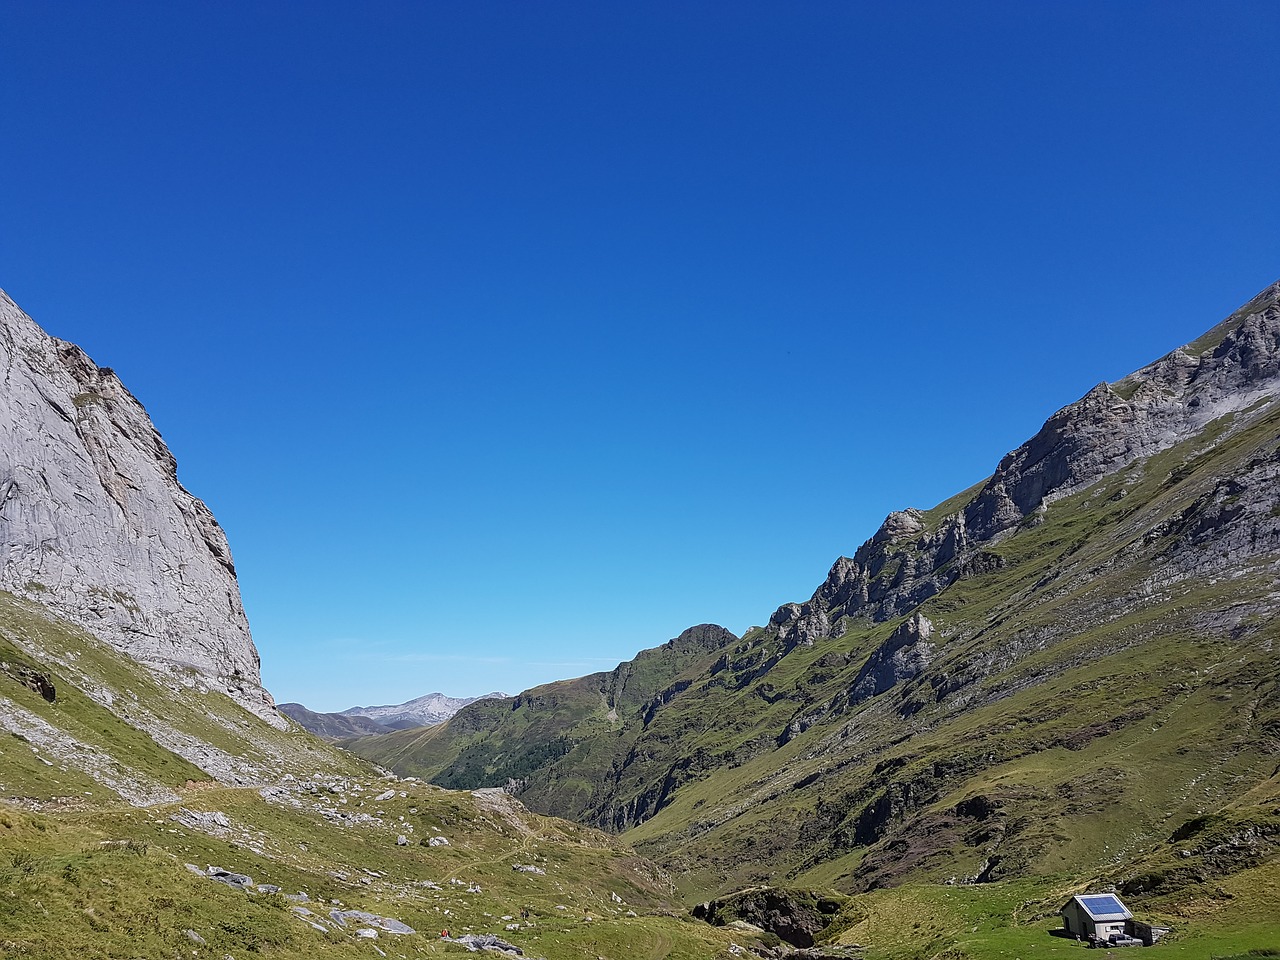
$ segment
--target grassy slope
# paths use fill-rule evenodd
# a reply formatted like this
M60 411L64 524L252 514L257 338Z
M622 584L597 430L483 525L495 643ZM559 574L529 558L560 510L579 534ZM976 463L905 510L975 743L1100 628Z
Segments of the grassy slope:
M0 807L0 956L53 959L101 956L174 957L195 946L185 931L193 930L208 943L199 954L289 958L375 956L371 945L348 931L316 931L290 912L294 904L279 895L250 895L193 875L183 864L218 865L311 897L305 906L322 916L336 905L400 919L419 932L399 938L383 933L377 944L395 956L436 956L455 950L439 941L439 933L496 932L533 954L553 958L631 957L665 944L663 956L697 958L724 954L728 934L678 917L669 910L669 887L662 875L620 843L586 828L527 814L498 815L471 796L408 783L405 796L373 805L371 798L386 782L369 782L359 809L383 811L383 824L336 826L313 812L275 805L244 788L192 791L177 805L140 809L125 807L47 815ZM209 837L169 818L181 807L224 812L233 826L227 837ZM401 817L417 826L416 837L442 832L452 840L450 846L395 845ZM541 864L545 877L512 871L515 862ZM525 925L508 933L503 915Z
M724 954L730 935L682 917L667 877L619 840L571 823L533 815L516 805L414 782L397 782L304 732L274 731L219 694L204 693L175 676L170 684L32 603L0 594L0 692L7 717L28 712L84 747L65 758L7 731L0 738L0 956L49 958L215 956L294 958L376 956L374 944L348 931L316 931L290 911L295 904L280 895L249 895L192 874L184 864L221 866L311 897L306 906L322 916L340 904L403 920L420 932L399 939L384 933L376 944L393 956L434 956L461 950L439 942L439 931L496 933L547 960L651 955L693 959ZM215 783L202 769L166 749L127 719L166 717L165 733L215 745L240 763L244 778L283 784L264 791ZM175 801L133 807L82 767L87 752L109 758L112 775L171 791ZM18 680L25 671L42 673L57 689L52 704ZM196 829L189 812L216 811L229 820L226 831ZM508 932L504 915L519 923L523 907L533 923ZM513 863L537 864L546 875L512 871ZM421 843L437 833L451 840L442 847ZM373 799L390 787L398 794L379 803ZM315 793L301 784L314 777Z
M565 812L538 779L554 783L569 775L559 763L534 772L526 796L532 804L609 824L611 811L664 792L664 805L625 836L676 873L686 898L777 881L847 891L975 876L1064 878L1056 885L1134 880L1174 853L1162 846L1176 829L1207 811L1221 810L1272 838L1276 809L1248 798L1274 773L1280 728L1273 606L1277 557L1261 557L1223 577L1177 577L1166 556L1175 533L1163 526L1253 459L1275 451L1280 419L1275 412L1241 431L1222 421L1201 437L1117 474L1049 508L1043 519L988 548L1006 561L1003 569L961 580L923 605L937 629L938 657L925 675L849 710L840 703L858 669L897 624L855 623L849 633L781 655L771 632L758 629L706 666L691 664L682 678L692 682L647 720L618 731L569 730L579 752L629 757ZM1275 864L1272 840L1263 838L1251 856L1168 879L1164 893L1135 888L1134 897L1174 912L1198 901L1201 884L1239 884L1238 876L1270 878ZM537 737L538 729L495 716L466 730L466 744ZM446 770L462 739L445 727L426 735L436 746L431 762ZM796 737L786 737L787 724L801 717L813 725ZM1236 915L1225 907L1206 914L1211 924ZM926 517L958 508L961 496ZM1237 904L1240 924L1250 908Z
M366 765L299 730L275 731L223 695L201 687L193 675L175 671L166 677L157 676L75 626L51 616L42 606L0 591L0 661L27 666L51 678L58 695L52 704L0 669L0 695L92 750L113 757L127 778L170 788L210 778L210 774L177 753L204 758L249 783L265 775L351 774L368 771ZM57 797L114 796L104 783L88 783L74 762L54 761L51 767L34 754L29 745L0 726L0 755L5 761L0 778L0 794L48 800Z
M1022 871L1077 869L1107 861L1267 778L1275 765L1275 622L1250 622L1249 605L1274 589L1274 559L1216 583L1185 580L1153 593L1142 585L1158 545L1140 545L1157 520L1181 509L1236 462L1275 445L1276 420L1272 417L1202 459L1190 447L1170 452L1051 508L1044 524L1022 531L996 548L1010 561L1006 569L957 583L924 606L942 634L941 657L930 673L962 684L942 701L923 678L814 727L781 749L769 749L680 790L674 803L628 836L672 864L696 865L703 883L725 887L766 879L750 862L784 863L793 876L856 884L855 871L869 854L901 861L908 853L928 877L975 872L994 852ZM804 706L828 703L848 681L849 670L822 682L821 662L846 657L855 666L890 628L881 624L789 655L767 678L779 690L802 678ZM734 697L723 696L706 713L739 721L719 724L709 741L750 743L782 728L774 710L749 710L752 687ZM928 832L937 851L851 837L859 814L886 797L890 822L909 834ZM943 823L943 814L962 799L988 795L1005 810L993 824ZM1203 623L1205 613L1242 610L1242 622L1226 631ZM999 825L999 834L968 843L956 832L991 833ZM924 705L905 721L898 708ZM1169 485L1170 472L1181 465L1180 481Z

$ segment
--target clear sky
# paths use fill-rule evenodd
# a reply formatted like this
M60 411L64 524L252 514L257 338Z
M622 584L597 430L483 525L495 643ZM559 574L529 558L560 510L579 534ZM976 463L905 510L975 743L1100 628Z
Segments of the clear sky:
M707 620L740 631L812 592L836 556L852 552L893 508L930 506L982 478L1055 409L1194 337L1280 275L1280 3L581 2L0 2L0 6L0 283L40 324L117 370L171 443L185 484L209 503L229 534L266 681L277 697L320 709L521 687L604 668Z

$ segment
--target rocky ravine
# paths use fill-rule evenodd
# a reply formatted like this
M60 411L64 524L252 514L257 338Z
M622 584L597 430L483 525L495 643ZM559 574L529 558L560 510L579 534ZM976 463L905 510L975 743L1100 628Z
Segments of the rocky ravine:
M174 458L145 411L110 369L97 366L79 347L47 335L0 290L0 510L0 588L40 602L153 669L187 676L193 672L275 727L287 726L260 680L259 658L250 634L226 537L207 507L179 483Z

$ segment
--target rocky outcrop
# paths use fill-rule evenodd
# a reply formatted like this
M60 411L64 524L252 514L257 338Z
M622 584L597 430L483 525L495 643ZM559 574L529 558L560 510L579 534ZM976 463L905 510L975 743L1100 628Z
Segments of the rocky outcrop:
M804 948L813 946L816 939L838 914L844 899L821 895L808 891L765 887L747 890L722 898L701 903L691 911L693 917L716 926L746 923L759 930L771 933L791 945Z
M1100 383L1080 400L1055 414L1033 439L1006 456L976 498L964 510L966 526L973 540L985 540L1015 525L1042 504L1067 496L1134 461L1151 455L1199 433L1213 419L1243 411L1275 393L1280 383L1280 288L1278 282L1202 339L1217 344L1197 354L1194 344L1178 349L1113 385Z
M99 367L78 347L47 335L4 294L0 295L0 587L43 604L151 668L222 689L243 706L279 728L285 725L260 681L259 658L251 638L226 537L207 507L178 482L175 460L144 409L109 368Z
M928 640L933 631L933 623L918 612L901 624L881 646L874 651L860 672L850 692L851 706L884 692L899 683L915 677L925 669L933 658L934 649Z
M929 525L921 511L892 512L876 534L850 557L840 557L809 602L783 604L769 621L785 650L843 633L843 617L889 620L908 612L959 579L999 567L1002 559L982 548L1024 523L1034 522L1050 503L1079 491L1134 462L1200 434L1210 422L1233 414L1239 427L1260 414L1280 392L1280 283L1275 283L1198 340L1176 350L1114 384L1100 383L1078 401L1055 413L1032 439L1004 457L993 475L960 510ZM1231 520L1231 511L1246 508L1221 496L1197 522L1221 524ZM1264 464L1258 472L1263 481L1275 471Z

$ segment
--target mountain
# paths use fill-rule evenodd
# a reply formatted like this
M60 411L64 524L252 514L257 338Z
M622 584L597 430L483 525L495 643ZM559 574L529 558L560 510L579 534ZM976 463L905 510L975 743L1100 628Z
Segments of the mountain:
M1272 285L1202 337L1113 384L1100 384L1050 418L1036 436L1003 458L990 478L931 509L896 511L852 555L838 558L808 601L785 604L741 638L707 625L606 672L466 707L443 726L351 740L350 749L393 768L455 787L503 786L532 807L619 833L678 876L688 896L779 883L853 893L864 918L878 902L899 918L905 901L871 893L898 887L946 912L938 885L1034 884L1033 911L1086 884L1113 885L1175 922L1194 906L1243 897L1241 910L1261 910L1280 875L1280 661L1280 288Z
M505 785L537 809L556 809L572 819L603 825L609 821L598 814L599 791L614 778L620 759L634 748L635 736L663 706L690 686L686 676L704 673L723 649L738 639L719 625L699 625L609 671L536 687L515 697L489 699L467 706L445 724L343 742L350 750L409 775L428 777L440 785L460 790Z
M758 937L683 920L671 878L624 842L588 828L534 814L501 791L454 792L393 776L313 736L277 714L261 682L226 540L207 508L179 485L173 459L140 405L109 370L95 366L76 346L48 337L6 298L0 298L0 340L5 376L0 386L0 956L64 960L92 957L260 956L274 960L423 955L486 949L566 960L613 956L723 956Z
M279 704L279 710L313 733L333 740L433 725L443 722L458 712L463 707L480 699L505 698L506 694L495 692L478 697L455 698L439 693L431 693L397 705L355 707L336 713L316 713L298 703Z
M0 589L35 600L180 684L205 684L225 692L264 721L281 728L285 724L261 683L258 654L252 641L226 536L206 506L178 482L176 462L145 411L110 368L99 367L76 345L48 336L0 290L0 364L5 372L0 398Z
M338 740L351 737L391 732L392 728L362 716L349 716L339 713L317 713L296 702L278 703L279 711L313 734L329 740Z
M478 700L498 698L506 698L506 693L493 692L477 697L460 698L450 697L438 692L428 694L397 705L353 707L340 712L342 716L367 718L393 729L401 729L438 724L448 719L464 707Z

